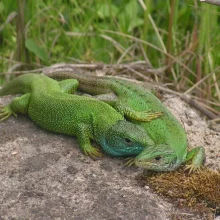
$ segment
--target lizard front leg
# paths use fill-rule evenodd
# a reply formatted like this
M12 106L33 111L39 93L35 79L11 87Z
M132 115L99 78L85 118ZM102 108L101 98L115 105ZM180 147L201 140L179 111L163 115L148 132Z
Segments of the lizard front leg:
M186 162L191 160L191 164L187 165L186 166L185 170L189 170L189 174L190 173L192 172L200 169L205 159L205 151L204 147L200 146L199 146L197 147L196 147L192 149L187 153Z
M161 116L163 114L160 112L152 112L151 110L147 111L137 111L128 106L124 104L120 101L118 100L116 95L112 93L109 93L109 94L93 96L101 101L108 103L110 105L117 110L120 114L129 119L138 121L147 122L151 121Z
M11 103L5 106L0 106L0 121L3 121L7 119L12 115L17 116L17 113L26 114L27 114L28 110L29 102L31 94L29 93L28 93L18 97L14 98Z
M90 137L89 137L90 132L88 126L83 124L81 124L77 126L77 132L76 137L77 135L77 140L81 148L85 155L89 156L93 158L100 157L102 155L99 150L92 146L90 142Z
M119 101L117 101L114 105L113 107L120 113L127 118L133 120L145 122L148 122L161 116L163 114L160 112L151 112L151 110L147 111L137 111L133 109Z

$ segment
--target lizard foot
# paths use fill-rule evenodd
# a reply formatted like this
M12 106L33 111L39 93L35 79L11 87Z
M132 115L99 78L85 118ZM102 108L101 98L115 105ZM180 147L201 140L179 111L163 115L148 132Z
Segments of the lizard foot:
M85 155L90 157L94 159L98 157L101 157L102 155L102 153L97 149L93 147L89 147L89 148L84 149L84 153Z
M134 157L130 157L125 159L128 161L124 164L129 167L130 167L134 165L135 164L135 160Z
M5 120L8 119L11 115L15 115L13 116L17 117L17 114L14 112L13 111L10 106L11 105L6 105L8 106L3 107L5 106L0 106L0 122Z
M159 117L162 115L162 112L151 112L151 110L149 111L143 112L145 113L146 121L150 121Z
M201 166L200 165L190 164L185 166L187 167L183 170L185 171L189 171L189 175L190 174L194 172L201 171Z

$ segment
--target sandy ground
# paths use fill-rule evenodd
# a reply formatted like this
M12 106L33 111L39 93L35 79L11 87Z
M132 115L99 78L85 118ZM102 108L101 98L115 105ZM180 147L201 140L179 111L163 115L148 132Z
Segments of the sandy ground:
M142 170L135 167L124 167L124 158L112 158L107 156L95 161L85 156L81 153L75 138L51 133L39 128L27 116L20 116L16 119L12 117L0 125L0 219L73 219L80 220L88 219L95 220L104 219L115 220L121 219L132 220L136 219L140 220L193 219L207 219L207 217L198 215L188 210L180 210L172 204L155 194L146 186L144 187L139 184L135 177L141 174ZM163 101L183 124L188 135L189 145L193 147L201 145L205 147L207 156L206 163L207 166L214 169L220 168L220 129L218 125L211 129L206 121L200 117L198 113L178 98L174 96L166 95ZM8 102L10 97L0 98L0 104L4 104ZM210 219L214 219L213 215Z

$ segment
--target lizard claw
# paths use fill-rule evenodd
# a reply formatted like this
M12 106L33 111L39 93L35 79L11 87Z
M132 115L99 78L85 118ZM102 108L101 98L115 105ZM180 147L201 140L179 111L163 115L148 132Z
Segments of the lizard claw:
M134 157L130 157L125 159L128 161L124 164L129 167L130 167L134 165L135 164L135 160Z
M199 166L194 165L196 164L190 164L185 166L187 167L183 170L185 171L189 171L189 175L190 174L194 172L202 170L201 169L201 167Z
M98 158L96 157L101 157L102 155L102 153L97 149L93 147L88 148L84 149L84 153L85 155L90 157L94 159Z
M153 121L152 120L157 118L161 116L162 114L162 112L153 112L150 110L146 111L144 111L138 112L136 113L137 119L137 120L147 122Z
M146 113L145 111L148 120L146 121L152 121L150 120L155 119L161 116L162 114L162 112L153 112L147 111Z

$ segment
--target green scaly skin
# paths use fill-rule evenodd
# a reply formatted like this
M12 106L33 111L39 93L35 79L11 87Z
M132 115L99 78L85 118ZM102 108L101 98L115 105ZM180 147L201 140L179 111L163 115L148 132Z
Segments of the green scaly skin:
M187 139L185 131L179 122L161 102L161 101L148 90L137 84L125 80L112 77L98 77L87 74L72 71L70 72L55 72L47 75L53 78L59 79L76 78L79 82L79 89L92 95L96 95L112 93L116 94L116 99L112 100L107 98L106 100L101 97L101 99L114 107L118 111L128 118L131 122L142 126L150 138L154 141L154 145L146 148L135 158L130 161L131 164L134 163L138 166L146 169L158 171L172 171L179 167L181 164L190 160L192 162L186 168L191 172L198 169L201 167L205 157L205 152L203 147L196 147L187 153ZM149 120L144 121L140 121L141 115L142 112L148 113ZM159 118L152 120L154 116Z
M13 99L12 102L4 107L0 107L0 122L6 119L11 115L17 116L17 113L28 114L29 116L36 124L45 129L53 132L76 136L82 151L86 154L93 157L100 156L100 152L90 144L90 140L92 139L102 146L103 150L110 155L116 156L137 155L147 146L153 145L153 142L149 136L145 133L144 129L140 126L124 120L124 117L113 108L105 103L93 98L67 94L72 93L77 89L78 81L73 79L65 80L58 82L46 76L37 74L25 74L15 78L3 87L0 91L0 96L12 94L25 94Z

